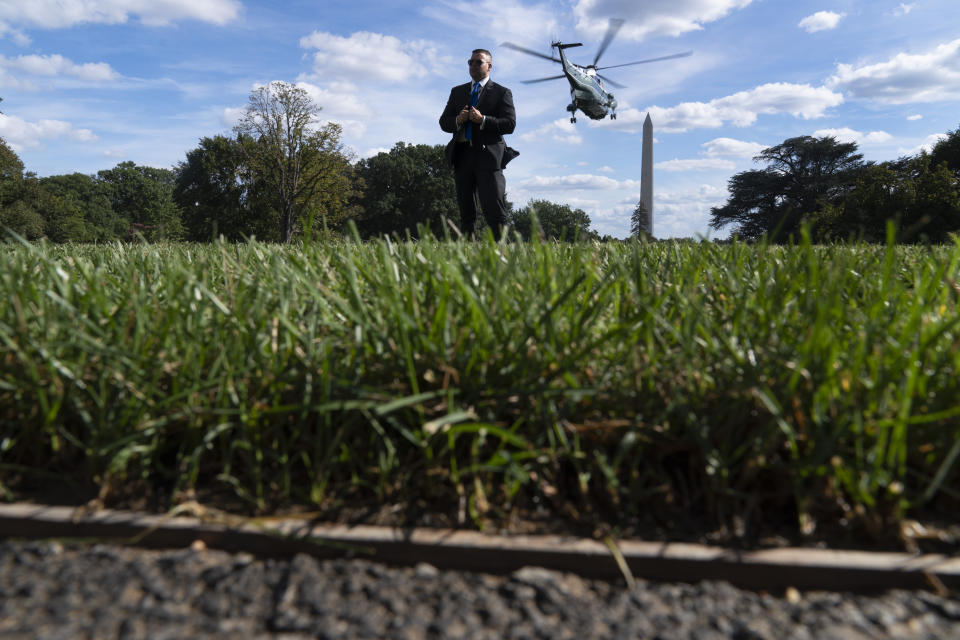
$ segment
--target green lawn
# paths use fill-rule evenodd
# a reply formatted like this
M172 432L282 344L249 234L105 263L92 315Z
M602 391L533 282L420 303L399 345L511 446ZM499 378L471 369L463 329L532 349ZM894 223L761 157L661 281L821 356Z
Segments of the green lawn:
M710 243L506 244L425 241L328 244L292 247L259 244L59 246L12 244L0 248L0 492L55 484L166 496L169 504L199 490L229 494L260 513L295 505L345 506L354 501L450 510L460 501L474 523L507 521L512 509L540 509L585 522L675 522L693 516L705 526L762 528L785 518L797 532L833 527L876 531L923 510L955 513L960 503L960 247L811 246L781 247Z

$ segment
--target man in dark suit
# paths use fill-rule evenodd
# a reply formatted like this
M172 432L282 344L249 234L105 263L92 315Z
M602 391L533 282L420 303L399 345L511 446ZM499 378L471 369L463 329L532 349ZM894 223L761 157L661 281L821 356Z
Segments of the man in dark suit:
M472 82L454 87L439 121L442 130L454 135L446 148L446 159L454 168L457 200L460 213L462 230L469 235L473 233L477 214L474 193L478 196L483 214L496 240L500 239L501 231L506 222L505 182L502 171L506 146L502 136L515 130L515 111L510 90L492 81L489 76L493 58L488 50L475 49L468 62Z

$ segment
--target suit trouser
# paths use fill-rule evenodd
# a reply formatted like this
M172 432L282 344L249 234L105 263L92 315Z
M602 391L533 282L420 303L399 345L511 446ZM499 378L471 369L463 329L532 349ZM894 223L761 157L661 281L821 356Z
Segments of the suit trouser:
M487 152L479 147L472 147L466 143L460 143L455 150L455 180L457 200L461 218L461 230L468 235L473 234L477 216L475 193L479 199L481 210L496 240L500 239L501 231L507 220L507 213L505 195L505 180L501 170L491 171L479 169L481 156Z

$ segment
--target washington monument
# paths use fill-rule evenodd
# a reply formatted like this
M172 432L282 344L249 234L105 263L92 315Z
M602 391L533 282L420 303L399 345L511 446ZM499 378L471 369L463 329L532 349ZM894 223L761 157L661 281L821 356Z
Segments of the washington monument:
M645 211L645 218L644 230L652 237L654 232L653 223L653 127L651 118L648 112L643 125L641 166L641 192L640 201Z

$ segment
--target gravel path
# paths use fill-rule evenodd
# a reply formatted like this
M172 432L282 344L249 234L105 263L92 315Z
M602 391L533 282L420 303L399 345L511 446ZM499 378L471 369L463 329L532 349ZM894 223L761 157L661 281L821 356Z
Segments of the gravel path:
M361 560L318 560L302 555L286 561L206 550L148 551L104 545L74 547L52 542L6 542L0 542L0 638L11 639L149 638L153 640L191 638L539 638L761 639L864 640L879 638L960 639L960 600L921 592L896 591L874 596L821 592L794 594L789 599L737 589L721 581L688 585L639 581L635 588L529 567L505 577L439 570L426 564L411 568L392 568Z

